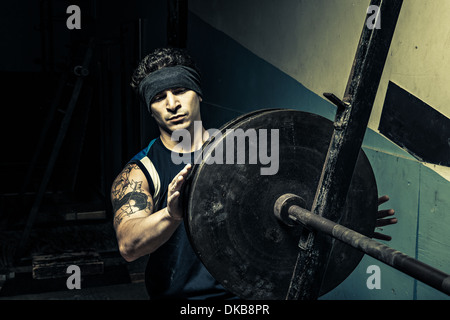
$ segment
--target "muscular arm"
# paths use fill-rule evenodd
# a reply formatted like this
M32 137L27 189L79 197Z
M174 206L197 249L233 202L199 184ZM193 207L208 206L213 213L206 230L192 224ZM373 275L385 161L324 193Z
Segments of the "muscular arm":
M168 195L168 207L157 212L153 212L153 200L150 194L147 179L139 167L134 164L128 164L117 177L114 182L111 191L111 198L114 214L114 224L120 252L126 261L132 261L142 256L153 252L170 238L182 220L182 212L178 203L179 191L189 169L184 169L177 175L169 186Z

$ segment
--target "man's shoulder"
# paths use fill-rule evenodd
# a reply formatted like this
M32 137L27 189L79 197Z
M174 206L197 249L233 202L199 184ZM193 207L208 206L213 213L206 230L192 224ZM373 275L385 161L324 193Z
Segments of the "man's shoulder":
M133 157L130 161L131 162L139 161L143 159L145 157L149 156L149 154L151 150L156 148L156 149L160 148L160 146L161 142L159 137L150 141L150 143L143 149Z

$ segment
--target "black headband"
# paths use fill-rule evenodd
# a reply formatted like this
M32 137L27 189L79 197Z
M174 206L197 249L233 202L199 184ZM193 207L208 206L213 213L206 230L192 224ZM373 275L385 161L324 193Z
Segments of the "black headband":
M147 77L142 80L139 86L139 94L141 98L145 103L150 113L150 107L152 99L159 93L165 90L176 88L185 88L194 91L202 97L202 92L200 86L200 75L194 69L180 65L170 67L166 67L150 73Z

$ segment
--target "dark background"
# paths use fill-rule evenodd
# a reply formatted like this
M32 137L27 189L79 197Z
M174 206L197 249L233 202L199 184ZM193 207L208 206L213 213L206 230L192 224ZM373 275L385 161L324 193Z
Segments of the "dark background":
M36 174L45 168L59 132L61 122L73 93L75 84L78 78L73 71L74 67L82 65L90 39L93 39L93 55L89 68L89 75L83 78L82 86L74 112L56 163L49 188L66 189L83 193L87 187L90 193L97 193L104 197L113 174L147 139L141 129L142 117L140 105L129 85L131 74L144 54L157 47L168 45L167 28L167 1L131 2L126 5L117 1L44 1L7 2L2 4L2 58L0 64L2 83L3 114L2 139L5 152L1 162L1 174L7 176L14 174L8 182L1 185L1 192L17 192L21 189L24 176L33 155L37 150L41 155L36 164ZM71 4L77 4L81 9L81 30L69 30L66 26L66 8ZM58 86L64 83L53 121L49 126L45 127L52 105L57 98ZM44 129L48 130L43 149L35 150ZM42 179L34 179L26 191L32 190ZM149 26L148 19L161 27L157 30ZM78 161L79 169L74 173L70 168Z
M57 289L53 285L44 282L39 285L30 280L30 267L35 255L90 251L106 255L116 261L113 265L123 265L118 253L112 223L112 213L109 195L111 184L126 162L158 134L157 127L140 103L129 85L133 71L141 59L154 48L165 46L186 47L187 1L92 1L32 0L2 2L0 11L1 29L1 118L2 156L0 162L0 242L1 261L0 274L7 278L15 278L0 288L0 295L20 294L35 291ZM78 5L81 10L81 29L68 30L66 24L69 15L66 10L69 5ZM82 66L89 48L93 49L92 56L85 75L75 72L75 68ZM116 282L129 281L129 273L114 271L112 276ZM20 270L27 274L23 280ZM73 104L73 113L68 109Z

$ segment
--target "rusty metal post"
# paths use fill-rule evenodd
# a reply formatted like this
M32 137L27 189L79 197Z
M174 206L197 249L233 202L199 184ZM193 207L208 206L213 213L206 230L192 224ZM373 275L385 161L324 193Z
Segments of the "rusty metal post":
M378 7L382 20L381 29L373 28L364 25L358 48L343 100L343 104L338 104L334 130L311 212L334 221L339 221L351 180L357 159L365 133L384 67L402 5L403 0L372 0L370 4ZM303 299L316 299L319 295L320 288L327 265L332 246L332 240L319 246L314 244L314 230L299 241L300 250L286 299L290 300Z

